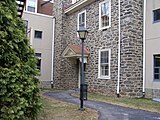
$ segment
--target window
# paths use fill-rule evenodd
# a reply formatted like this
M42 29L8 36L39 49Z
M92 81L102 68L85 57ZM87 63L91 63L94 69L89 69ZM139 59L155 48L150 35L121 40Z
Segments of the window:
M160 21L160 9L155 9L157 10L153 10L154 20L154 22L156 22Z
M37 58L37 69L41 70L41 53L35 53L35 55Z
M34 38L42 39L42 31L39 31L35 30Z
M154 80L157 81L157 80L160 81L160 54L156 55L154 55Z
M27 0L27 11L32 12L37 12L37 0Z
M83 11L79 13L78 16L78 27L77 25L78 30L83 29L87 28L86 27L86 11Z
M99 29L105 29L110 27L111 25L111 0L106 0L102 2L99 4Z
M106 49L102 50L99 50L99 65L98 74L98 78L105 79L110 79L110 49Z

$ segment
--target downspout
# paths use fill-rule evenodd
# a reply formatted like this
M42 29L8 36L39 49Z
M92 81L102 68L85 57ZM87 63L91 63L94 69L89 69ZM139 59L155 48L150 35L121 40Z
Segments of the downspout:
M120 16L121 12L120 11L121 10L120 6L121 8L120 4L120 0L118 0L119 4L118 8L119 7L119 34L118 47L118 74L117 87L117 97L120 97L119 93L120 89L120 60L121 62L120 58L121 59L120 55L121 49L121 26L120 25L121 21Z
M32 35L33 33L33 29L34 28L30 27L30 32L29 30L30 34L30 44L32 47L33 43Z
M51 50L52 55L51 62L51 88L53 88L53 75L54 67L53 69L54 59L54 47L55 35L54 37L55 31L55 18L53 16L52 20L53 18L52 27L52 50L51 48L52 52Z
M145 74L146 66L145 68L146 60L145 62L146 54L146 40L145 42L146 37L145 32L146 34L146 24L145 26L146 22L146 19L145 21L146 15L146 0L144 0L143 13L143 97L145 97L145 81L146 77L145 79Z

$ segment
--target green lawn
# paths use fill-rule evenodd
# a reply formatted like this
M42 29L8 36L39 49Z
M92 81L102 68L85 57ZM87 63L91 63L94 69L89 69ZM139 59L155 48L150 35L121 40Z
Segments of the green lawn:
M42 110L39 114L38 116L38 120L96 120L98 119L98 115L97 111L87 108L83 111L78 110L79 106L57 100L42 96L43 109Z
M142 98L124 98L110 97L98 94L92 93L88 93L88 99L91 100L103 102L114 104L126 107L134 108L139 109L145 110L149 111L156 112L160 113L160 102L156 102L151 100L152 99ZM78 95L73 95L78 97L80 96Z

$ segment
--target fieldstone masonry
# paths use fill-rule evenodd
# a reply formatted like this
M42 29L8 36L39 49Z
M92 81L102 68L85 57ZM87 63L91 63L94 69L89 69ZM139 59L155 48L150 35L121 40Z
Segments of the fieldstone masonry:
M56 19L55 41L54 74L54 87L63 88L78 88L78 76L79 64L78 60L73 58L71 59L67 58L63 58L62 53L65 48L68 44L73 44L80 45L81 41L77 36L77 21L78 13L86 9L87 22L86 20L87 25L87 29L89 32L87 39L85 41L85 47L89 50L90 54L88 58L88 61L86 65L86 72L85 79L88 83L89 87L89 91L97 92L103 94L112 96L116 95L117 86L118 66L118 32L119 28L118 23L118 0L111 0L111 27L107 29L103 30L99 30L99 3L104 0L96 0L92 3L73 13L68 15L64 14L64 10L66 6L70 6L71 0L59 0L54 3L54 15ZM142 50L142 21L143 17L142 12L143 14L142 5L143 5L142 0L121 0L121 62L120 85L120 96L133 97L138 97L142 96ZM107 49L111 49L111 79L105 80L107 79L98 79L98 57L99 49L103 49L101 48Z

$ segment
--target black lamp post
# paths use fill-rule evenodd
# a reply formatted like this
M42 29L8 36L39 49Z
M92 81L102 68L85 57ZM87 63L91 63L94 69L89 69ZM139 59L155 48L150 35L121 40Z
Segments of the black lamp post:
M81 74L80 89L80 110L83 111L84 110L83 106L84 96L84 89L85 85L84 74L84 40L86 39L88 32L88 31L84 29L85 30L79 30L77 31L79 35L79 37L82 41L82 56L81 61L82 59L81 64Z

